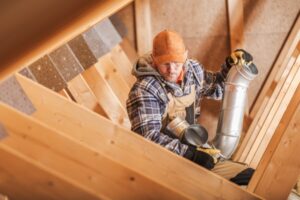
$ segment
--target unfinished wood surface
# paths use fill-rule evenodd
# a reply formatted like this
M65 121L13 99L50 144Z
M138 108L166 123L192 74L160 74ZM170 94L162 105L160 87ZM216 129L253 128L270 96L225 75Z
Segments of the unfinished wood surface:
M67 83L68 87L69 90L77 103L105 117L107 117L106 113L105 112L99 104L97 99L93 92L82 76L83 75L78 75Z
M300 133L299 135L300 127L300 85L298 88L285 113L281 120L279 125L267 149L263 156L262 160L258 166L256 171L248 187L247 191L252 191L262 196L267 199L286 199L297 181L300 173L300 158L299 154L300 150Z
M100 199L67 180L57 176L55 172L51 171L44 167L39 163L30 158L26 157L20 153L10 148L5 146L0 141L0 179L1 177L0 186L0 190L8 195L10 200L27 199L29 200L32 199L55 200L68 199L80 200L85 199L93 200Z
M136 33L136 37L137 49L138 53L140 56L145 54L152 50L152 38L151 19L150 0L136 0L134 1L135 5L135 13Z
M62 90L58 92L58 93L67 99L72 101L71 97L69 95L65 89Z
M123 38L121 43L119 44L126 54L132 65L135 63L138 57L137 52L134 46L133 45L135 44L131 44L129 40L127 39L129 38Z
M111 58L112 60L115 64L115 66L122 76L129 86L130 87L135 83L136 79L131 73L132 71L133 65L127 56L123 49L120 45L116 45L111 51Z
M263 154L281 119L291 100L300 82L300 55L294 65L294 67L295 65L297 70L294 74L292 70L291 73L291 78L288 77L285 84L282 88L281 92L278 96L265 122L266 126L264 126L259 130L263 132L263 136L261 140L258 139L256 140L260 142L254 143L254 144L252 148L255 149L255 153L251 157L251 150L248 155L250 163L250 166L256 168Z
M128 128L130 128L130 122L125 108L116 95L104 77L102 77L101 73L100 75L97 69L93 66L88 69L82 73L82 75L96 97L101 107L105 112L109 119L118 124L120 124Z
M91 26L114 13L131 2L133 0L121 0L117 1L105 0L100 1L92 1L88 3L86 1L82 1L86 7L84 9L76 7L72 10L68 9L71 15L77 13L76 17L64 17L63 20L64 24L60 26L57 26L59 15L65 14L65 12L48 12L53 15L49 18L49 24L51 21L51 26L47 27L47 24L43 24L48 28L42 29L37 26L27 30L21 26L20 36L24 41L24 45L14 45L10 44L12 52L12 54L1 59L0 75L0 79L8 75L13 72L18 71L22 67L27 66L44 55L51 52L60 46L61 46L73 38L86 30ZM6 48L3 52L9 53L9 49ZM33 32L37 34L35 35L29 34ZM15 46L21 46L17 50ZM65 6L70 4L61 3ZM40 5L45 5L45 3L41 3ZM34 13L40 13L35 10ZM31 8L35 9L35 5ZM33 16L27 15L31 18ZM24 33L29 32L27 35ZM40 9L38 6L36 9ZM5 48L5 46L1 47Z
M243 0L227 0L228 15L229 27L230 39L230 43L231 51L233 51L236 49L245 47L244 46L244 23Z
M8 197L2 194L0 194L0 200L9 200Z
M246 118L248 124L250 124L247 128L247 125L244 126L245 122L243 124L243 131L242 135L239 146L237 148L236 152L233 154L232 159L234 161L238 161L243 162L245 158L246 155L245 152L249 153L249 146L247 150L246 151L247 146L254 141L255 138L252 132L259 119L259 117L255 117L252 122L251 119L245 116L244 117L244 121ZM265 98L263 103L261 104L264 106L266 106L268 102L269 98ZM256 114L260 117L263 111L262 108L259 113Z
M294 25L278 57L277 58L275 63L271 69L270 73L263 86L257 98L254 103L250 113L250 117L254 118L259 109L261 109L263 100L266 97L270 90L270 88L274 82L278 82L279 81L281 76L285 69L285 67L289 61L289 60L298 44L300 39L300 17L298 16Z
M245 191L235 185L207 170L198 166L187 160L174 154L156 144L144 139L144 138L112 123L108 120L85 109L72 102L66 100L50 90L45 90L39 85L18 75L17 78L27 94L37 108L37 112L34 113L34 117L60 130L69 137L98 152L99 156L104 155L139 173L179 193L185 197L191 199L258 199L253 194L245 193ZM48 99L46 107L44 98ZM136 182L140 179L135 178Z
M271 131L270 126L271 125L276 127L278 124L278 119L280 120L285 109L286 109L287 105L291 98L291 97L295 91L295 89L298 85L300 80L300 72L299 68L300 60L300 55L299 55L284 83L280 89L276 98L272 103L270 109L266 115L262 123L257 125L253 133L257 135L254 142L251 146L251 148L245 160L245 162L249 164L256 169L257 162L252 162L253 158L257 156L256 161L261 159L261 155L256 155L258 148L263 148L267 145L268 141L263 141L267 131ZM272 121L275 115L277 120ZM280 105L280 110L279 108Z
M238 150L236 158L241 162L245 162L246 158L247 157L250 150L257 137L258 133L263 125L265 121L268 116L270 111L280 92L287 78L288 77L297 57L297 51L290 59L285 69L286 69L284 73L282 75L280 81L276 84L275 82L273 85L270 89L269 93L264 100L263 106L260 110L255 117L248 130L240 148ZM296 70L294 67L294 71Z
M62 133L49 128L35 120L20 113L4 105L0 106L0 117L1 121L9 133L9 137L2 141L0 147L12 149L32 160L33 163L38 163L49 171L53 172L56 176L66 180L100 199L188 199L185 195L169 188L159 183L153 181L143 174L137 173L121 164L111 160L107 155L101 154L94 150ZM15 125L12 119L18 121L18 126ZM101 145L101 141L98 141L98 145Z
M128 98L129 91L129 87L130 83L127 82L123 77L118 69L117 65L113 64L112 57L111 53L108 53L98 59L98 61L94 66L103 79L105 79L109 85L112 89L112 90L118 98L124 108L126 108L126 101ZM123 66L118 66L121 67Z
M258 132L260 128L263 124L268 114L282 87L286 79L289 74L291 69L295 62L297 57L296 53L290 59L285 71L282 75L281 79L278 84L275 84L275 82L271 88L269 93L264 100L263 106L259 111L255 117L248 130L247 131L246 135L236 155L237 159L241 162L244 162L257 136Z

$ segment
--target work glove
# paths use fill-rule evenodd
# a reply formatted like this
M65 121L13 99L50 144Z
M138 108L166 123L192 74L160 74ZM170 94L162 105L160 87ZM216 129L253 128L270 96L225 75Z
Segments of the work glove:
M255 171L255 170L251 168L248 168L242 171L234 177L229 180L239 185L248 185L249 182L251 178Z
M220 154L221 151L218 149L213 148L209 148L197 147L197 150L200 151L204 152L208 154L213 158L214 162L215 165L218 161L218 158Z
M257 68L253 62L253 58L251 54L246 51L242 49L236 49L235 51L231 53L231 55L227 57L225 61L227 69L229 70L233 65L237 65L240 64L245 66L249 68L249 71L250 69L252 73L257 73Z
M203 151L197 150L197 148L193 146L188 146L188 148L185 154L184 153L184 157L208 169L213 169L215 164L213 157L211 156L207 153Z

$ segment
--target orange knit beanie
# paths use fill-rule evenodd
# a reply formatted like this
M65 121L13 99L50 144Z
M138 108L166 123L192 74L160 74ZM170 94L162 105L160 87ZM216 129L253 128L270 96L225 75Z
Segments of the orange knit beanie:
M152 54L156 64L162 64L168 62L175 62L184 63L186 59L186 49L183 40L179 34L173 31L165 30L156 35L153 41L153 49Z

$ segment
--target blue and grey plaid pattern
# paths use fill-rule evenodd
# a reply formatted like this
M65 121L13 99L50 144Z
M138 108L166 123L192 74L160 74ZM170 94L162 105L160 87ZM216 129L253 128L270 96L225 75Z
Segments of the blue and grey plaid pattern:
M191 87L194 83L196 86L196 97L195 101L197 106L203 97L211 98L218 100L222 99L223 94L224 80L227 74L228 70L225 64L222 67L222 71L215 73L204 70L203 66L194 60L188 60L185 65L185 76L181 85L165 81L161 76L153 75L139 76L137 81L132 88L129 94L129 97L127 101L127 110L132 126L131 130L154 142L174 152L179 155L184 155L188 146L181 143L178 139L172 138L161 132L162 124L162 118L169 100L168 99L166 92L170 92L173 96L183 96L189 94L191 91ZM196 79L192 69L193 68L198 80Z

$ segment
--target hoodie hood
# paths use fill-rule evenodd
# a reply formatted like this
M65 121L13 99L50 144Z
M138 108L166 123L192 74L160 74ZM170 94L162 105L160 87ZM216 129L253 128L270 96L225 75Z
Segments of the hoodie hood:
M141 57L140 57L134 65L132 70L132 74L137 78L139 78L141 76L150 75L157 76L161 77L161 76L156 70L153 66L153 61L151 55L151 53L149 53L145 55Z

